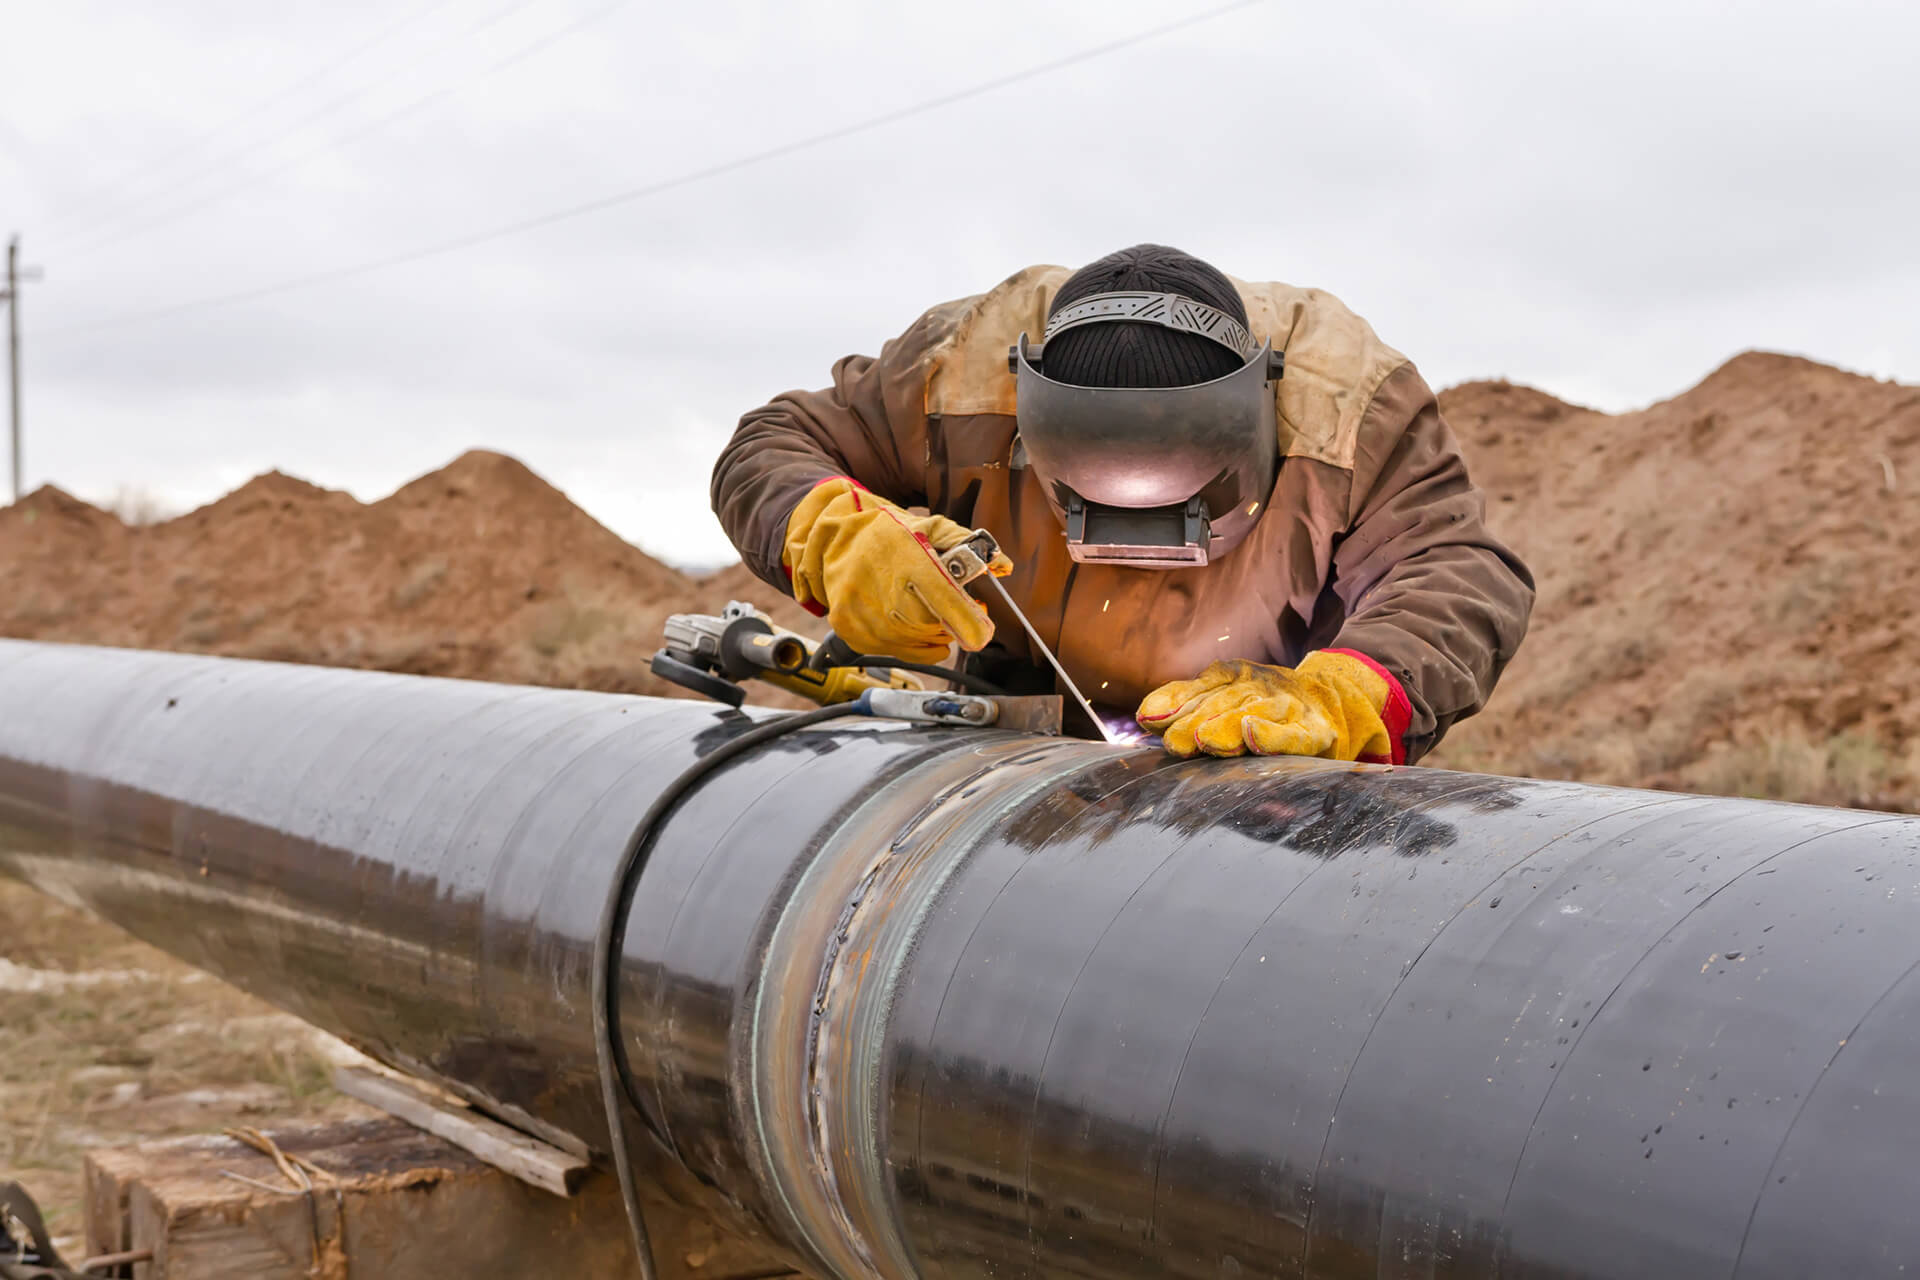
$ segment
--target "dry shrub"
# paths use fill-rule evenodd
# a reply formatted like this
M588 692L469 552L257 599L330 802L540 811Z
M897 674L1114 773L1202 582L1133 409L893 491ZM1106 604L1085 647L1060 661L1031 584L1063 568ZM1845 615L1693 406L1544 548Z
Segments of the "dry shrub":
M124 523L131 526L143 526L157 524L174 518L179 512L150 491L138 486L121 485L103 508L115 515Z

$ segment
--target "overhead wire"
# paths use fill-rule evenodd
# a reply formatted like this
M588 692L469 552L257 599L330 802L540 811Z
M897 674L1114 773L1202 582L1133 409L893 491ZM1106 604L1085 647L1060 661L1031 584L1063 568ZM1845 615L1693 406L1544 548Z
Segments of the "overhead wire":
M147 159L106 184L107 189L137 184L149 174L218 137L240 122L258 118L262 113L341 70L417 21L450 4L454 0L430 0L329 62L220 121L217 125L196 134L186 141ZM125 202L109 200L109 213L116 213ZM100 221L82 215L80 222Z
M143 203L165 197L194 185L202 178L246 159L294 135L307 126L343 107L389 84L414 69L403 64L391 74L333 97L294 121L277 133L258 138L223 153L197 168L191 169L179 181L148 193L139 200ZM473 38L533 4L536 0L512 0L447 42L456 43ZM98 247L101 241L83 241L73 248L83 252ZM109 219L95 230L119 229L114 225L120 219Z
M460 81L443 86L343 134L327 138L268 167L256 170L232 185L170 209L154 217L122 228L119 233L81 246L74 252L83 256L154 231L242 191L274 175L388 127L457 92L463 91L485 78L523 62L565 38L608 17L632 1L614 0L602 7L492 63Z
M1105 56L1261 4L1265 0L1233 0L1229 3L960 89L857 121L596 199L384 257L303 275L259 287L128 312L96 321L44 330L43 338L95 332L187 313L264 299L355 278L469 249L483 244L615 208L867 132Z

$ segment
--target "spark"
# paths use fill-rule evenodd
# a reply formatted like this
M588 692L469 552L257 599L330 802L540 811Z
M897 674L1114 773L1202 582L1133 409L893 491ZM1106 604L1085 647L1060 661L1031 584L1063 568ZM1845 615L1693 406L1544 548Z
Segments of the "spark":
M1248 506L1247 513L1250 516L1256 513L1260 505L1259 501L1255 501Z
M1103 602L1102 610L1103 614L1107 612L1110 606L1111 602L1110 598Z
M1217 638L1217 642L1224 642L1230 638L1230 632L1228 633L1223 633L1223 635Z

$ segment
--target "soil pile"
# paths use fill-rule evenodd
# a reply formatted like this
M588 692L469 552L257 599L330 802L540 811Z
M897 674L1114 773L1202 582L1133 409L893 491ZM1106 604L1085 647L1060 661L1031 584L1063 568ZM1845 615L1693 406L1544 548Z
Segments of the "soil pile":
M788 625L809 628L816 621L740 567L704 578L690 578L626 543L513 458L477 450L371 504L271 471L208 506L164 523L133 527L52 487L0 512L0 634L641 693L678 693L646 670L669 612L717 611L733 596L750 599Z
M1440 399L1489 498L1491 522L1537 572L1540 590L1529 636L1484 715L1459 727L1432 763L1596 781L1895 808L1920 807L1920 387L1881 382L1794 357L1751 352L1733 359L1687 393L1632 414L1602 415L1509 382L1466 383Z

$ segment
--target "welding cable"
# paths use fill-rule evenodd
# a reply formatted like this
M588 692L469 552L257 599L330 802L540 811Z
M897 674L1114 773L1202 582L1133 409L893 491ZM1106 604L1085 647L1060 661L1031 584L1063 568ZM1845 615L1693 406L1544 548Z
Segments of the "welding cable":
M764 722L701 757L671 781L639 820L620 857L596 934L592 975L593 1026L599 1077L614 1162L641 1280L656 1280L657 1274L634 1175L628 1154L622 1094L639 1110L651 1134L670 1152L671 1140L656 1127L630 1089L628 1074L618 1055L615 966L623 947L627 909L653 840L670 812L699 782L724 764L772 740L814 724L863 713L859 703L849 702L826 706Z

